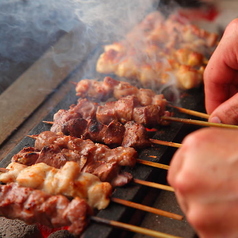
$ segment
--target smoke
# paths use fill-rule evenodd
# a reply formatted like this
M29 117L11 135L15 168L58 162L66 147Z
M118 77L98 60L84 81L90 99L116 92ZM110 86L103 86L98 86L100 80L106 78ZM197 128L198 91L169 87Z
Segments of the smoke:
M132 27L142 20L150 12L159 9L165 14L172 11L178 5L174 2L161 7L160 0L36 0L0 0L0 72L12 70L10 68L17 68L17 64L24 62L34 63L47 49L52 48L51 55L56 65L60 67L75 65L75 62L81 62L84 55L88 55L89 45L94 46L106 44L121 40ZM74 34L69 41L61 42L61 51L54 50L54 45L64 33ZM52 79L54 72L48 67L48 62L46 59L44 70L48 79ZM88 69L85 75L92 75L95 70L95 65L92 64L92 68ZM6 80L3 74L0 79L1 85ZM141 51L140 46L137 51Z
M66 1L56 0L58 1L50 1L46 0L40 1L21 1L8 0L4 1L1 1L0 6L0 56L16 61L26 61L31 60L41 53L46 45L55 40L59 32L69 31L74 27L77 22L77 20L72 13L72 6L67 6Z
M81 0L40 0L36 1L26 0L1 0L0 7L0 57L15 61L29 61L33 60L37 57L51 44L57 39L60 34L72 31L81 24L84 24L86 30L83 37L84 41L108 41L113 37L117 38L122 36L130 27L144 17L147 12L156 6L155 1L151 0L144 1L144 0ZM81 40L79 37L77 40Z
M94 29L94 34L98 34L104 36L101 38L105 41L110 41L112 36L117 38L121 38L131 27L143 19L147 13L158 6L159 1L147 0L148 1L140 0L124 0L118 1L108 0L104 1L90 0L92 1L72 0L76 3L79 3L80 7L76 9L76 13L77 17L89 27L89 29Z

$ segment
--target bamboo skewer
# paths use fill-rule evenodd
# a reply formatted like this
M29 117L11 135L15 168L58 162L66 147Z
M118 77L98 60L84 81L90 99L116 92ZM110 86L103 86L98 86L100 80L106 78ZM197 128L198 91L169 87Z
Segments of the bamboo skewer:
M28 135L26 136L33 139L37 139L38 135Z
M138 233L149 236L153 237L164 238L182 238L180 237L171 235L157 231L151 230L146 228L140 227L134 225L123 223L118 221L110 220L107 219L94 216L90 216L91 220L97 222L113 226L119 228L137 233Z
M161 189L169 191L174 192L174 189L170 186L157 183L153 182L146 181L138 179L135 179L134 177L133 181L134 183L147 186L159 189Z
M153 158L157 158L157 156L153 155L149 155L149 157Z
M172 147L179 148L181 147L181 144L173 142L164 141L156 139L150 139L151 142L155 144L163 145Z
M227 128L238 129L238 126L237 125L233 125L218 123L213 123L204 121L188 119L172 117L164 116L162 116L161 119L172 121L186 123L186 124L190 124L202 126L209 126L214 127Z
M205 113L200 112L188 109L182 108L183 107L174 106L170 104L167 106L174 108L183 113L190 115L196 116L201 118L208 119L209 117L209 115Z
M137 203L136 203L129 201L118 198L112 197L111 200L112 202L123 205L137 209L148 212L163 216L177 220L180 220L180 222L183 218L183 216L173 213L169 212L159 209L151 207Z
M169 168L169 166L162 164L154 162L144 160L138 159L137 160L138 163L154 167L168 170ZM35 139L37 139L37 135L26 135L29 137Z
M169 166L167 165L162 164L155 162L148 161L139 159L137 159L137 162L141 164L150 166L163 169L168 170L169 168Z
M55 122L51 121L43 121L43 123L54 125L52 124Z

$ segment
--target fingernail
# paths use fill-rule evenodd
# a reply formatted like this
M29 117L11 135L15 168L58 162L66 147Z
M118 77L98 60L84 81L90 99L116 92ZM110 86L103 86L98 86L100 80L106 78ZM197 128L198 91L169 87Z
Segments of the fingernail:
M216 123L221 123L221 121L219 117L215 116L211 118L209 118L209 122Z

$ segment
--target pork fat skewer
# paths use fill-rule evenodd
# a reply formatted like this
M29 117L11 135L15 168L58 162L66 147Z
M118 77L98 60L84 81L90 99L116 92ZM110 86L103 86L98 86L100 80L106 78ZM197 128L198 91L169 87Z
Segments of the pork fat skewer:
M14 162L10 163L7 167L8 171L0 174L0 181L3 183L17 182L20 186L43 190L45 192L52 195L56 195L61 194L70 197L79 197L86 200L91 208L103 209L107 207L110 201L110 197L112 192L112 188L110 184L106 182L101 182L97 176L87 173L80 172L80 169L77 163L72 161L68 161L62 168L58 169L45 164L46 163L38 163L31 166L27 166L19 163Z

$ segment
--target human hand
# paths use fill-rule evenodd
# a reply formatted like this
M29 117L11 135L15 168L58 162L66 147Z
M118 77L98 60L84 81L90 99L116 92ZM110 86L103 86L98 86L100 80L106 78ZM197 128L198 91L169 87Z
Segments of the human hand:
M228 25L220 42L214 53L209 61L204 74L205 96L206 109L209 115L211 114L209 121L214 122L220 122L228 124L238 124L238 59L238 19L235 19Z
M175 190L176 197L188 221L196 231L200 238L238 238L238 152L237 148L238 140L238 131L229 129L208 128L199 130L188 135L184 140L181 147L175 154L170 165L168 176L168 181Z

